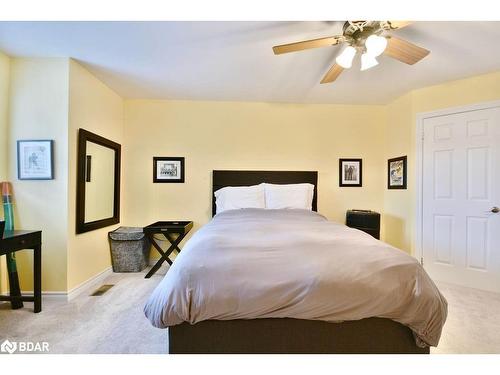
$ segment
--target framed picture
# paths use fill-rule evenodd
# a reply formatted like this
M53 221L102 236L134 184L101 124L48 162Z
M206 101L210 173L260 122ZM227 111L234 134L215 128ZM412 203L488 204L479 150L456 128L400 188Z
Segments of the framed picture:
M407 189L407 156L400 157L394 158L388 160L388 189Z
M339 159L339 187L362 187L362 159Z
M153 157L153 183L184 183L184 157Z
M17 155L18 177L19 180L50 180L54 178L53 169L53 140L17 140Z

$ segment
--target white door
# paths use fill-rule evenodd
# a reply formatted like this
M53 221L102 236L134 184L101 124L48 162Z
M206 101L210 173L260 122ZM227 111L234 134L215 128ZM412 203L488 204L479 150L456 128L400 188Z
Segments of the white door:
M500 213L496 212L500 206L500 108L493 108L424 119L423 126L424 135L423 162L423 228L422 238L424 267L433 279L486 290L500 292Z

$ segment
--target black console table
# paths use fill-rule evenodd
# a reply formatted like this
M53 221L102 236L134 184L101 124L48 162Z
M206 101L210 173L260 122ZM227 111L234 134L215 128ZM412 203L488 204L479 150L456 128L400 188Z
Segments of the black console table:
M150 278L160 267L166 260L171 266L172 262L168 256L176 249L179 253L181 251L179 247L180 243L193 227L193 221L159 221L143 228L143 231L150 242L160 254L160 258L157 262L146 275L145 278ZM160 246L155 238L155 234L161 234L170 242L170 246L165 252ZM171 235L177 235L176 239Z
M25 249L32 249L34 253L33 269L33 274L34 296L24 296L20 293L12 293L8 296L4 295L0 295L0 301L23 301L34 302L34 312L36 313L41 312L42 308L41 285L41 243L42 231L31 231L16 230L12 231L5 231L0 241L0 255L5 255Z

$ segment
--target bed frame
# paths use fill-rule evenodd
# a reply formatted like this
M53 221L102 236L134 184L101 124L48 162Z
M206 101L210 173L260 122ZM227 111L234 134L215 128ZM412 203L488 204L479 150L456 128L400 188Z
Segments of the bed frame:
M283 318L269 319L236 320L206 320L193 325L186 323L177 326L169 327L169 353L174 354L390 354L429 354L429 348L420 348L416 346L414 336L410 329L392 320L380 318L371 318L354 321L347 321L340 323L331 323L319 321Z
M412 331L407 327L390 319L378 318L370 318L354 321L347 321L339 323L332 323L321 321L284 318L267 318L263 319L235 320L208 320L192 325L186 322L169 328L169 353L175 354L202 353L227 353L254 354L275 353L312 354L316 353L343 354L429 354L429 348L421 348L416 345ZM310 183L314 185L313 211L317 211L317 172L313 171L227 171L213 170L213 191L228 186L247 186L264 182L280 184L299 183ZM215 215L215 198L212 196L213 215Z

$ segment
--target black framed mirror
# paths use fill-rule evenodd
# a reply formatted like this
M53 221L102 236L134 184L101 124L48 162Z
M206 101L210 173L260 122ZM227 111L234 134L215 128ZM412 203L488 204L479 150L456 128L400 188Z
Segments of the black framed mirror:
M78 139L77 170L77 195L76 218L76 234L83 233L119 223L120 219L120 177L121 155L121 145L84 129L79 129Z

